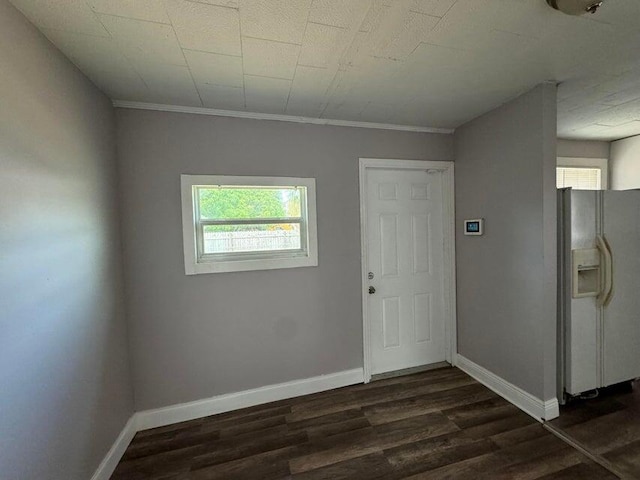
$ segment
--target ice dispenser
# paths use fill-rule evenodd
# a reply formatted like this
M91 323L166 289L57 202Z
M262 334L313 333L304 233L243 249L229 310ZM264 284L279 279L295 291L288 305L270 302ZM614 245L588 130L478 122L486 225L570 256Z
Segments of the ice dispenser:
M580 249L572 250L572 272L573 298L580 298L585 297L598 296L600 292L600 281L601 277L600 262L600 250L596 248L590 248L586 249Z

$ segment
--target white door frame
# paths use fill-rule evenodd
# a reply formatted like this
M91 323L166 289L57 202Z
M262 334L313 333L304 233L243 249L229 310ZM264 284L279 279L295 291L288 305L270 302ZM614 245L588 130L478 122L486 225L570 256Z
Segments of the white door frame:
M365 384L371 380L371 328L368 310L368 299L367 288L370 281L368 277L367 208L367 192L366 171L370 169L415 170L442 170L443 180L442 190L444 251L443 288L445 304L445 359L452 365L456 365L457 344L455 258L455 228L454 163L447 161L431 161L359 158L361 250L362 286L364 375Z

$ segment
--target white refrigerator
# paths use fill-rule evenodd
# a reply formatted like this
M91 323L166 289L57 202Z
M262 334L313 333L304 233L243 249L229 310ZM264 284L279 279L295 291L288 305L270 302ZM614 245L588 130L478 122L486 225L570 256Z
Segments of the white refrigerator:
M559 283L558 321L559 355L559 386L564 398L640 377L640 190L620 191L583 191L564 189L559 191Z

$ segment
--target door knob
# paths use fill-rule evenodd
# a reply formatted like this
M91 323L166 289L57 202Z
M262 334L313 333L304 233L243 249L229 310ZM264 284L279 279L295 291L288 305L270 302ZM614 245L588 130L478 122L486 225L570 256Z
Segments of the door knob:
M373 286L369 286L368 292L369 294L373 294L377 291L376 290Z

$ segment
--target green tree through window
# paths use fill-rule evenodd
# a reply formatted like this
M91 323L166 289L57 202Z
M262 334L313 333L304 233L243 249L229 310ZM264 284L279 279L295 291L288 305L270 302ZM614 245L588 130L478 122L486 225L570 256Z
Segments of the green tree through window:
M241 188L202 188L198 190L200 215L202 219L228 220L233 219L247 219L258 218L262 219L292 217L299 217L301 213L300 193L298 189L286 188ZM252 225L220 226L215 230L222 231L265 230L272 230L279 227L275 224L272 225Z

